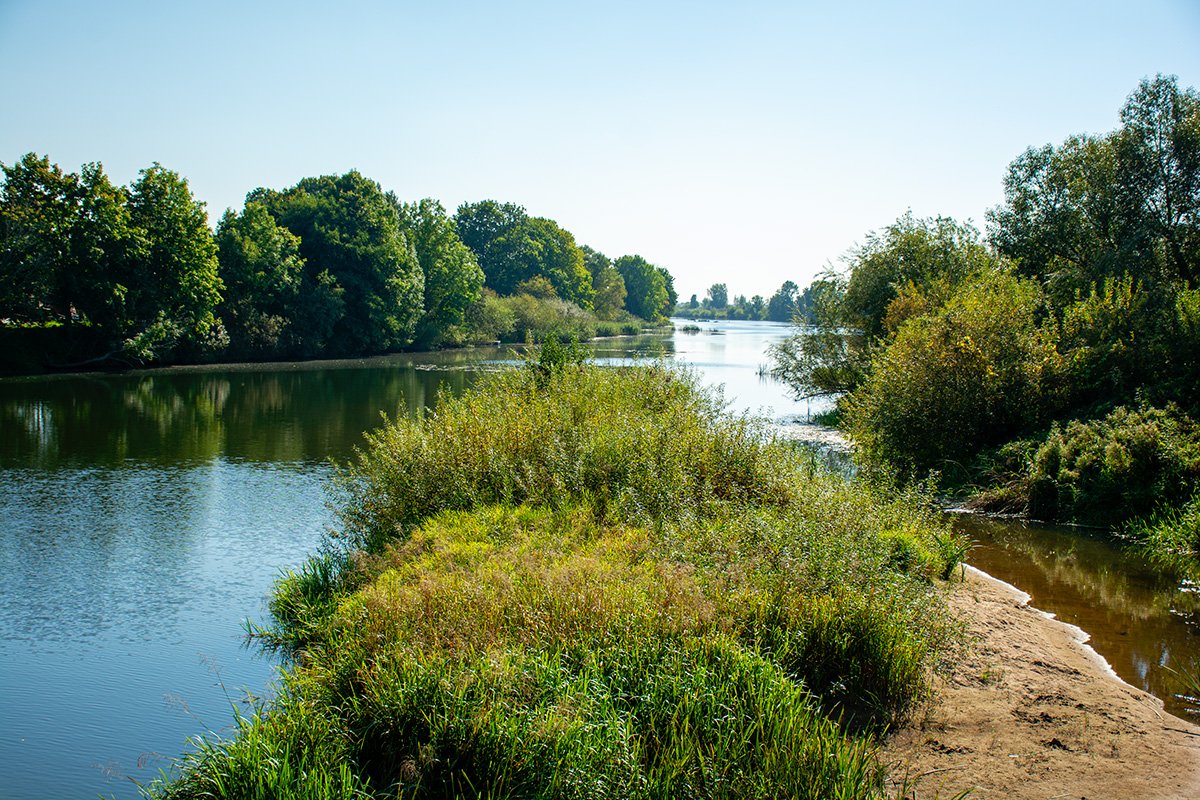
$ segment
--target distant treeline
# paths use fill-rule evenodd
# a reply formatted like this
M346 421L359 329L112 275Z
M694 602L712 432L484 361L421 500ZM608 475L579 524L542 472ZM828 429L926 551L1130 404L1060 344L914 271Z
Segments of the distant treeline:
M802 395L837 394L842 417L864 459L914 479L936 470L946 484L964 487L981 506L1050 519L1116 523L1155 542L1157 551L1200 554L1200 212L1200 94L1161 76L1142 82L1121 111L1121 126L1109 134L1072 136L1058 146L1031 147L1013 161L1004 180L1005 202L989 213L987 235L953 220L904 218L868 238L848 259L848 271L826 274L814 284L817 331L798 335L775 350L775 371Z
M723 283L713 284L702 301L694 293L688 302L679 304L674 311L675 316L691 319L719 319L794 322L798 324L810 324L814 322L815 287L811 286L801 291L794 281L788 280L767 301L759 294L749 298L744 295L737 295L730 303L727 285Z
M677 302L670 273L635 254L611 259L577 241L553 220L529 216L521 206L488 200L461 205L451 217L436 199L405 203L356 171L304 179L287 190L259 188L249 192L242 212L226 211L212 232L203 203L194 199L185 178L155 163L128 187L114 186L97 162L71 174L32 152L4 170L0 195L0 334L21 342L25 368L65 361L125 364L343 357L489 341L537 339L552 334L581 338L635 332L647 322L661 322Z

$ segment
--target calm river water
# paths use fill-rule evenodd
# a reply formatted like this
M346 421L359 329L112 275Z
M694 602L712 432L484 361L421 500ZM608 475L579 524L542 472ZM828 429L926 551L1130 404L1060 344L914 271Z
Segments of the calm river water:
M324 502L331 461L345 460L382 414L406 414L431 402L439 388L460 392L481 369L512 357L507 350L479 349L348 361L163 370L121 375L90 375L0 380L0 766L0 799L137 797L135 782L149 782L198 734L229 731L233 706L248 694L268 695L277 664L243 645L243 621L264 617L264 597L281 569L297 565L314 550L331 519ZM592 346L602 364L659 352L696 368L708 383L725 385L730 406L787 421L821 409L791 401L782 386L760 375L767 345L790 333L786 326L763 323L700 323L701 332L605 340ZM1103 578L1123 568L1103 554L1096 559L1101 578L1071 578L1066 584L1082 587L1083 605L1135 606L1123 637L1169 629L1169 644L1148 640L1132 657L1133 673L1159 674L1167 653L1197 652L1195 606L1180 602L1193 596L1159 575L1155 591L1131 591L1126 577ZM1074 571L1080 545L1041 551L1005 530L983 531L1008 559L1054 564L1065 551ZM1065 569L1050 566L1046 574L1059 577Z

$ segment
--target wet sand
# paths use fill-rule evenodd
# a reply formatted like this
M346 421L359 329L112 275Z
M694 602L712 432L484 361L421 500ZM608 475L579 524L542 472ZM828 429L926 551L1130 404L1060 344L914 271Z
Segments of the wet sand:
M1200 797L1200 727L1164 712L1160 700L1119 680L1107 665L1085 642L1086 634L1028 605L1028 595L969 566L962 583L951 588L949 603L966 621L972 640L970 650L935 680L933 700L887 742L883 756L890 765L893 786L908 780L913 797L950 798L967 789L971 798L1175 798L1193 800Z

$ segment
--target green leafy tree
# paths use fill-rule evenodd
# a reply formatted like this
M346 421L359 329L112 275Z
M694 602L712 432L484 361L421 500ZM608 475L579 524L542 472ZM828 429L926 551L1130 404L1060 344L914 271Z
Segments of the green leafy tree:
M411 204L396 204L402 230L414 247L424 280L424 311L417 330L416 341L425 344L436 344L445 338L454 336L454 331L464 323L467 310L480 301L485 277L474 253L459 237L455 225L439 202L430 198Z
M1001 444L1027 429L1047 422L1057 410L1061 398L1056 389L1060 364L1052 334L1037 324L1042 298L1038 284L1002 273L986 273L963 286L946 305L901 327L888 347L876 350L868 376L847 400L846 413L853 439L871 461L899 466L910 477L932 468L944 469L973 455L982 447Z
M585 265L583 252L576 243L573 235L551 220L542 218L530 218L524 226L529 245L526 252L531 254L527 278L539 275L546 277L554 287L559 297L572 302L585 309L591 309L594 295L591 276Z
M1039 278L1048 286L1057 305L1067 305L1076 293L1089 291L1094 284L1128 275L1147 284L1185 281L1194 285L1200 276L1200 98L1194 90L1180 90L1175 78L1160 77L1142 82L1121 111L1122 127L1109 135L1069 137L1060 147L1031 148L1012 163L1005 180L1005 204L989 214L989 235L997 250L1015 261L1022 274Z
M709 287L704 303L705 307L717 310L723 309L728 306L728 292L727 285L723 283L716 283Z
M594 312L599 319L608 320L616 319L623 312L627 293L623 278L606 255L585 245L581 247L584 256L585 265L591 275L594 292L593 305Z
M1180 90L1176 78L1159 75L1153 80L1144 80L1130 97L1121 113L1122 127L1114 137L1120 198L1123 208L1137 223L1134 229L1137 238L1131 245L1155 263L1167 278L1188 282L1194 287L1200 284L1200 96L1194 89Z
M802 329L770 348L771 373L788 386L798 398L843 395L858 386L869 367L869 352L862 344L862 334L854 329L843 327L846 315L843 309L846 281L843 275L828 273L813 282L805 291L812 299L813 329Z
M550 281L559 297L590 309L594 294L593 279L586 265L584 252L576 243L573 236L550 219L529 217L524 208L513 204L501 204L492 200L460 205L455 216L455 224L464 243L474 251L485 274L487 287L502 295L512 295L519 284L541 274Z
M69 318L69 299L61 297L60 287L71 252L71 239L77 220L75 200L79 190L78 176L65 173L47 160L30 152L12 166L3 165L5 181L0 202L0 318L40 321L52 315Z
M667 296L666 303L662 312L664 316L669 315L678 303L678 294L675 288L673 276L666 268L661 267L657 267L658 272L662 277Z
M1001 267L1000 262L980 240L978 231L969 225L958 223L949 218L915 219L909 212L882 231L868 235L865 243L854 251L849 260L850 273L842 303L843 323L861 330L869 346L886 333L886 318L889 305L898 297L902 288L910 284L922 290L937 287L950 290L968 277Z
M218 224L216 235L221 278L225 288L220 314L230 335L232 353L241 357L265 357L280 356L293 352L300 337L294 330L305 266L300 253L300 238L278 224L262 204L250 201L240 215L228 210Z
M412 342L424 309L424 280L415 250L402 232L396 207L377 184L354 170L343 175L306 178L284 192L259 189L249 195L248 202L261 202L278 222L300 238L300 254L307 263L300 305L304 317L296 321L298 330L305 331L304 352L343 355L384 352L400 348Z
M648 321L653 321L661 318L671 309L667 284L662 272L639 255L626 255L615 260L614 265L624 282L627 293L624 306L632 314Z
M35 322L59 320L69 323L86 321L116 336L123 334L124 272L143 241L131 224L126 191L112 185L99 164L85 164L80 175L65 173L46 158L30 153L11 166L3 166L5 180L0 199L0 317Z
M132 354L147 359L162 357L180 348L185 356L196 357L225 345L224 332L215 313L221 294L217 248L209 228L204 203L195 200L185 179L157 163L142 171L130 189L129 206L130 221L144 239L144 246L130 264L124 297L124 311L128 325L128 347Z
M851 392L871 369L871 355L909 319L936 309L952 297L957 286L969 278L1004 270L1005 264L982 243L975 228L941 217L921 221L907 214L881 232L871 234L847 259L848 277L830 273L812 285L816 295L812 302L816 331L801 330L772 350L774 374L804 397Z
M607 270L612 269L612 261L604 254L586 245L582 245L581 248L584 258L585 265L592 277L593 285L596 286L600 278Z
M799 292L799 286L790 279L783 283L778 291L772 295L767 304L766 317L769 321L784 322L791 321L796 310L796 304Z

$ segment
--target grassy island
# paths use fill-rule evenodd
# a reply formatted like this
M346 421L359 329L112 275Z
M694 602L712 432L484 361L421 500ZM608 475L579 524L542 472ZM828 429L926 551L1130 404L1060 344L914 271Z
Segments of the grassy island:
M922 492L889 493L821 471L810 454L777 440L755 419L727 414L718 394L700 387L692 375L654 364L618 369L590 367L551 345L536 364L488 376L462 397L445 397L425 416L389 422L341 474L336 501L341 525L322 553L278 582L271 605L273 621L255 635L290 658L278 697L242 719L232 739L205 742L182 762L180 775L151 789L152 797L661 798L773 797L866 798L884 795L884 768L876 752L881 733L905 717L926 690L933 666L959 641L940 588L965 549Z

